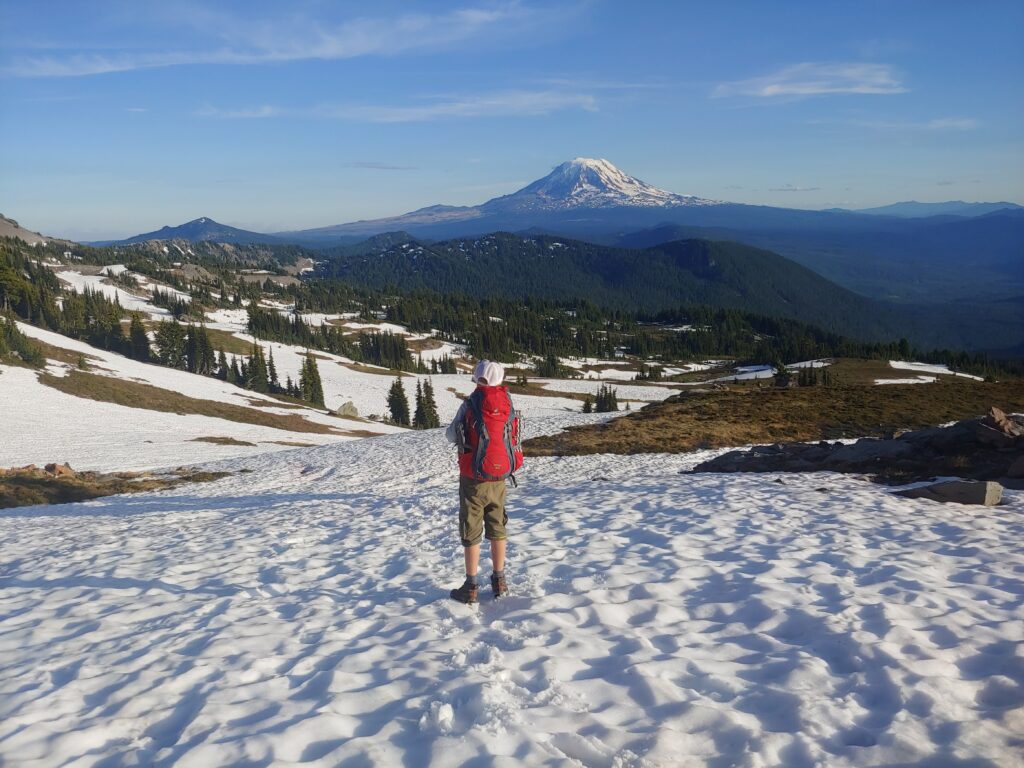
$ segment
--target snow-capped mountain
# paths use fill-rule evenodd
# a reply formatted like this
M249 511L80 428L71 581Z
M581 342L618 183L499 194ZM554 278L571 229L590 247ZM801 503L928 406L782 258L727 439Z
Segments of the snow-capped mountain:
M625 206L638 207L667 207L717 204L719 202L690 195L679 195L653 186L625 173L607 160L578 157L557 167L548 175L509 195L493 199L479 207L487 213L507 212L552 211L586 208L605 208Z
M313 243L345 236L363 237L382 232L404 230L439 237L481 233L503 229L518 230L550 224L552 219L567 215L576 219L581 211L596 211L602 219L611 216L627 220L661 211L678 211L722 205L721 201L674 193L652 186L624 172L607 160L579 157L559 165L547 175L511 194L491 199L477 206L458 206L436 205L423 208L399 216L355 222L295 232L276 233L275 237Z

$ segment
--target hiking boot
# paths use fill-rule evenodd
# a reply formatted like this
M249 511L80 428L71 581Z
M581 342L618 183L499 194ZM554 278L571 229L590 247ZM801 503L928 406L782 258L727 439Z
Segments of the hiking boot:
M490 578L491 587L494 599L508 594L508 590L505 577L504 575L500 576L492 574Z
M450 597L455 600L467 604L472 604L478 602L478 588L477 584L472 583L467 579L459 588L450 590Z

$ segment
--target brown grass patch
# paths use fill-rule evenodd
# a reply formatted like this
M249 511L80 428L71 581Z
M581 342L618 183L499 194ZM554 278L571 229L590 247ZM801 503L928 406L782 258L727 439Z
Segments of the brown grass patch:
M629 415L600 424L569 428L560 434L535 438L524 443L527 455L627 454L659 452L677 453L706 448L884 435L896 430L921 428L980 415L995 405L1010 413L1024 409L1024 381L985 383L960 379L927 385L907 385L814 387L786 389L741 387L720 391L685 391L664 402L650 405Z
M273 402L265 400L256 399L251 397L245 397L246 402L252 407L265 408L276 408L296 410L305 410L308 406L300 403L297 399L283 395L269 394L269 396L278 402Z
M30 342L40 350L46 358L76 366L83 360L88 364L100 364L104 362L102 359L91 354L77 352L60 347L55 346L40 340L32 338Z
M286 431L325 434L345 434L326 425L310 422L298 415L284 415L269 413L246 407L215 401L192 398L179 393L138 382L97 375L75 370L65 377L58 377L45 373L38 374L40 382L57 390L74 396L136 408L161 412L202 415L234 422L258 425Z
M554 398L563 398L570 399L582 402L589 396L585 393L559 392L547 389L538 384L528 383L524 385L511 382L505 382L510 393L514 395L523 395ZM594 381L594 393L589 394L592 401L596 393L601 384Z
M351 370L363 373L393 377L399 376L402 377L411 377L415 375L408 372L400 371L396 369L387 369L355 363L346 363L338 362L337 364L347 368Z
M0 509L43 504L58 504L84 501L105 496L167 489L191 482L209 482L230 475L226 472L201 472L193 470L178 469L173 476L154 476L141 473L123 473L105 474L93 472L83 472L73 476L54 476L41 471L14 470L0 474Z
M311 443L293 441L289 441L275 440L273 441L263 441L273 444L288 446L293 447L315 447L319 444Z
M207 333L213 347L218 350L223 349L225 353L229 355L248 356L252 351L252 343L238 338L233 333L219 329L215 329L207 328Z
M191 439L191 441L208 443L220 445L228 445L241 446L256 447L256 443L238 440L232 437L220 436L204 436Z

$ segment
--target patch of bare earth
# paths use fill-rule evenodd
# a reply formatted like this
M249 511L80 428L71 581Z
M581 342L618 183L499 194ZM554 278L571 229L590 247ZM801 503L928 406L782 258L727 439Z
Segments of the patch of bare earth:
M210 400L192 398L173 391L134 381L119 379L73 370L65 378L46 373L39 374L39 382L70 395L139 409L173 413L184 415L191 414L223 419L229 421L268 427L285 431L339 435L348 434L329 426L309 421L296 414L285 415L269 413L251 408Z
M43 504L57 504L83 501L104 496L168 489L185 483L213 481L232 474L224 472L204 472L188 468L180 468L171 473L156 474L137 472L107 473L89 472L76 472L66 465L51 464L42 469L32 465L20 468L0 469L0 509Z
M208 443L220 445L245 446L252 447L256 447L256 443L238 440L234 438L226 436L204 436L194 438L190 441Z
M783 442L827 440L850 437L884 436L895 431L923 428L979 415L994 405L1009 413L1024 410L1024 380L988 383L960 379L925 385L911 385L810 387L785 389L743 387L720 390L685 391L661 403L651 404L629 415L596 425L571 427L561 433L528 440L523 447L528 455L628 454L661 452L678 453L700 449Z

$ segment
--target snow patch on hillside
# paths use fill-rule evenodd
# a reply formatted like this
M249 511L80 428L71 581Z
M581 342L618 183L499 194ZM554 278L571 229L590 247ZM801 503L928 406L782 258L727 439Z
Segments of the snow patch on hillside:
M947 365L937 364L932 364L904 361L889 361L890 367L900 370L908 370L918 372L945 375L949 375L971 379L978 381L984 381L983 377L952 371Z

